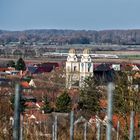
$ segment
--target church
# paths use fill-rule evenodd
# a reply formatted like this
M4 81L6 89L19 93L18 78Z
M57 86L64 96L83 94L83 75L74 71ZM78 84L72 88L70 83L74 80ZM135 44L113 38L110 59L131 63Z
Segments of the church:
M81 87L85 78L89 76L93 76L93 64L89 51L89 49L84 49L83 52L82 56L80 56L80 58L77 56L76 51L75 49L70 49L69 52L66 63L66 88L77 87Z

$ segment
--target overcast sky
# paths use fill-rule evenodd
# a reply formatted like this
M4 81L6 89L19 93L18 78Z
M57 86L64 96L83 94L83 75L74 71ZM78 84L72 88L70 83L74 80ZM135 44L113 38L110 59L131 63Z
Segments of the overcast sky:
M37 29L77 29L95 30L114 29L140 29L140 0L0 0L0 29L9 30L14 30Z

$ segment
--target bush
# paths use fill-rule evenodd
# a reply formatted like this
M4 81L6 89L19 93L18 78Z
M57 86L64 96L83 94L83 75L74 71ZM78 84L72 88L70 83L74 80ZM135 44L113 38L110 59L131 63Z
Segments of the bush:
M48 102L48 97L45 97L44 101L44 105L42 109L44 112L45 113L51 113L53 110L50 105L49 100Z
M56 101L56 108L58 112L69 112L71 109L71 99L66 91L64 91L64 93L59 96Z

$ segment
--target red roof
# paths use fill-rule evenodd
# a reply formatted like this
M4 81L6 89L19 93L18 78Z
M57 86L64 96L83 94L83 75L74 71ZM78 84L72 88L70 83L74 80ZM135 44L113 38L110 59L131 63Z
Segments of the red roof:
M36 102L38 103L30 102L26 102L25 105L29 108L39 108L43 106L45 104L42 102Z
M41 113L41 111L37 110L29 110L31 111L26 111L25 113L29 120L34 120L38 122L42 122L47 120L48 119L48 115L46 114ZM26 119L27 119L27 118L26 117Z
M10 69L8 68L0 68L0 72L8 71Z
M101 101L100 99L100 104L101 108L107 108L107 100L103 99Z
M24 81L22 83L21 81L21 86L24 88L29 88L30 87L28 82Z
M121 116L116 114L112 116L112 120L114 128L117 128L117 125L118 121L119 121L122 128L126 127L126 120ZM139 116L137 115L135 115L134 122L135 120L134 126L135 124L135 128L138 128L138 120ZM130 115L128 116L126 116L127 122L129 127L130 125Z
M36 104L33 102L27 102L24 104L28 107L26 108L36 108Z

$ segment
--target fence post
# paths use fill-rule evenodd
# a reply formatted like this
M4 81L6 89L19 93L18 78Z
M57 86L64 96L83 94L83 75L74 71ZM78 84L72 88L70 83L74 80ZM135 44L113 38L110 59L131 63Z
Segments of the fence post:
M21 120L20 133L20 140L24 139L23 138L23 133L24 135L23 131L25 130L23 130L24 128L23 124L24 125L23 121L24 122L23 114L20 115Z
M134 140L134 111L131 112L130 121L130 140Z
M55 136L54 137L55 132L54 134L54 127L55 129L54 124L52 124L52 140L54 140Z
M55 115L55 116L54 129L54 136L55 136L54 140L57 140L57 115Z
M97 140L100 140L101 138L101 125L100 121L96 124L98 124L97 133Z
M70 140L74 140L74 111L71 111L70 116Z
M14 107L14 119L13 134L13 140L19 140L20 138L20 92L19 94L20 90L20 85L18 84L16 84L15 88L15 92Z
M87 122L85 122L84 125L84 140L87 140Z
M114 84L113 83L109 83L108 86L107 91L108 89L107 93L108 91L108 102L107 115L108 119L107 128L107 133L106 138L107 140L111 140L112 138L111 137L112 123L112 99L114 87Z
M120 122L118 120L117 125L117 136L116 140L119 140L119 136L120 126Z

